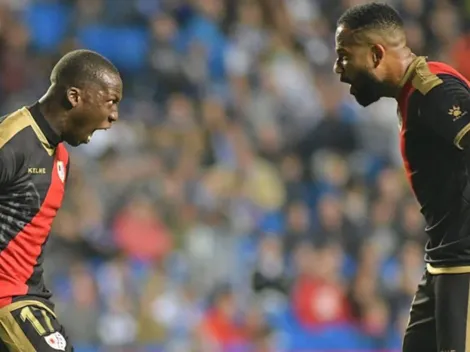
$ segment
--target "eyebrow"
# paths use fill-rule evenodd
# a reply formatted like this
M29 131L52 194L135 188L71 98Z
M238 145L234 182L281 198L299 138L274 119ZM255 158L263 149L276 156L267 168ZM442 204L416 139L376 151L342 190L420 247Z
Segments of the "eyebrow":
M115 100L120 101L122 99L121 95L114 92L112 92L108 94L106 98L108 99L106 100Z
M337 49L336 47L336 53L341 54L347 54L349 53L346 49L342 47L338 47Z
M107 87L106 92L109 95L114 95L118 96L122 95L122 89L121 89L117 87Z

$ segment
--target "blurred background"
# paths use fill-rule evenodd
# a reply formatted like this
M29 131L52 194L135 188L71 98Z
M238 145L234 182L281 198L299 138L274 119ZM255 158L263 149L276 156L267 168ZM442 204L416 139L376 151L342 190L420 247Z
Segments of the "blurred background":
M80 352L106 351L239 352L399 350L411 299L423 270L423 221L405 180L398 148L396 106L393 100L383 100L366 109L359 107L333 74L335 20L348 7L365 1L335 0L1 0L0 5L0 109L2 114L34 102L47 89L50 70L61 55L74 48L90 48L110 58L122 72L125 88L119 123L109 132L96 133L90 144L73 150L67 196L47 247L46 276L60 318ZM405 18L410 47L417 53L452 64L470 79L470 38L467 31L470 1L390 0Z

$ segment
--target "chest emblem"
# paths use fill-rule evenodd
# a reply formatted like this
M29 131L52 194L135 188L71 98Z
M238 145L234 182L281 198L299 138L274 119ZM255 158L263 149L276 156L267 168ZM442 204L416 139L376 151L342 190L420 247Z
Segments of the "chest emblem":
M57 172L60 179L63 183L65 180L65 172L66 174L64 163L61 161L57 161Z

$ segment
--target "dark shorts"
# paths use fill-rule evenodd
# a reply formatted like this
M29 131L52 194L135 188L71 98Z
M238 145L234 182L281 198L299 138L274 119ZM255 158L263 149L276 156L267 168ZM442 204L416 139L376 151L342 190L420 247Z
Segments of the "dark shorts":
M470 273L457 270L452 274L447 269L446 273L430 273L426 271L419 285L411 307L410 316L403 343L403 352L466 352L470 351L470 309Z
M63 328L57 320L55 314L52 310L42 303L37 301L20 301L9 305L0 309L0 351L4 352L54 352L61 351L72 352L73 350Z

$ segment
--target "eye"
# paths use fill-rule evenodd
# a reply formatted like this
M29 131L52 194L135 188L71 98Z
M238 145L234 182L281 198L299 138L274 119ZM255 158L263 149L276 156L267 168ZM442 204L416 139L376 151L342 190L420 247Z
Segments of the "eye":
M343 63L341 64L345 64L348 60L349 59L348 55L344 54L340 54L338 57L338 62Z

